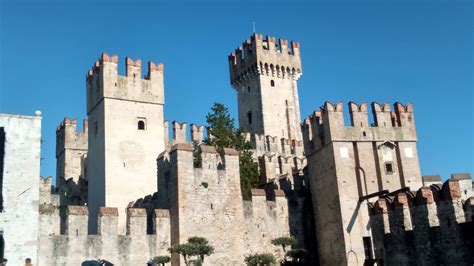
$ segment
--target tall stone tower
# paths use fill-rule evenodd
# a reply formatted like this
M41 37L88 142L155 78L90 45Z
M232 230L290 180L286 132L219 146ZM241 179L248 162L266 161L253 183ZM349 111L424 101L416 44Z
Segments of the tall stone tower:
M375 124L369 125L367 103L358 104L349 103L351 126L344 126L342 103L333 104L326 102L322 108L306 119L303 125L303 135L305 151L307 155L308 177L313 201L315 221L318 243L318 254L321 265L364 265L364 258L370 259L372 250L371 231L367 204L370 199L403 189L407 191L419 189L422 185L416 142L417 138L412 105L395 104L393 112L388 103L381 105L373 102L372 107Z
M163 114L164 102L163 65L156 65L152 62L148 62L148 72L144 79L141 78L141 61L126 58L126 76L118 76L117 56L111 57L104 53L87 75L87 111L89 119L89 138L87 165L87 174L89 182L88 200L90 216L89 222L91 232L95 232L97 227L98 207L118 207L120 217L126 217L126 209L129 202L142 196L156 192L157 188L156 160L159 153L164 150L164 125ZM119 232L125 233L125 219L119 219Z
M277 136L281 138L301 140L300 117L297 82L302 73L301 69L300 44L292 41L290 47L287 40L279 39L278 44L274 37L267 36L264 40L261 34L253 34L250 40L246 41L229 56L230 76L231 84L238 94L238 101L239 125L249 132L273 136Z

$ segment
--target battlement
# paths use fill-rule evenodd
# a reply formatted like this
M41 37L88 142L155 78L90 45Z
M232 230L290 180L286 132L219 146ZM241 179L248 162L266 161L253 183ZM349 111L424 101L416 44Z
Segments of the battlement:
M134 60L129 57L125 58L126 75L122 76L118 75L118 56L113 56L103 53L86 75L88 114L102 98L108 98L130 100L160 104L164 104L164 84L163 86L164 64L157 65L149 60L148 64L148 72L142 79L142 60Z
M303 142L298 140L282 138L271 136L265 136L261 134L254 134L246 133L245 138L251 143L254 148L253 153L254 159L259 165L261 172L261 177L260 182L262 185L272 183L278 188L282 187L280 183L282 182L287 183L283 187L288 188L294 188L295 186L292 176L295 174L301 174L303 169L306 165L306 159L304 155ZM185 145L179 145L169 149L169 152L174 149L179 148L188 149L192 149L193 142L199 144L203 143L205 126L199 125L191 124L190 129L191 140L187 140L187 122L181 122L173 121L172 125L173 129L173 137L169 142L169 146L177 144L187 144ZM204 152L217 153L213 147L202 145L200 149ZM165 125L169 124L166 120Z
M271 76L277 78L285 78L297 80L302 74L301 68L300 49L300 43L281 39L277 42L275 37L267 36L265 38L260 34L254 34L232 53L228 56L230 71L231 83L235 88L241 83L251 76L262 75Z
M394 104L394 110L391 110L389 103L381 104L375 102L371 103L374 123L369 126L368 108L366 103L357 104L353 102L349 102L349 110L351 125L346 127L344 123L343 104L340 102L333 104L329 102L325 102L324 106L314 111L315 112L303 121L302 126L303 138L305 146L305 150L316 150L330 142L337 141L417 141L415 123L413 115L413 104L404 105L398 102Z
M86 119L83 120L83 127L82 131L77 131L77 119L70 119L69 117L65 117L56 130L56 158L66 149L83 150L88 150L88 120Z
M400 192L393 196L383 197L379 199L375 202L369 203L369 213L373 222L382 232L382 226L384 234L395 233L402 231L411 231L418 227L429 227L444 226L448 223L458 224L472 221L472 212L474 200L472 196L465 201L462 198L462 192L459 180L449 179L441 185L437 184L422 187L417 191ZM472 189L467 194L472 195Z

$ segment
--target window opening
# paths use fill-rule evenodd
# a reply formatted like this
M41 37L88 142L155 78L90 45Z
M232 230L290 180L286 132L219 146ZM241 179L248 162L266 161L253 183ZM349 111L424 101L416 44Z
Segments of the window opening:
M138 130L145 130L145 122L143 120L139 120L138 123Z
M274 80L270 80L272 81L270 83L271 87L275 87L275 83Z
M393 162L386 162L385 165L385 170L386 174L392 175L394 173L394 169Z

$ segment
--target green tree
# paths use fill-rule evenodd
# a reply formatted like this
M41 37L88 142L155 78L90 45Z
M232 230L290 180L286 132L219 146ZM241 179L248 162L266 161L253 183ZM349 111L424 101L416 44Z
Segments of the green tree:
M158 257L154 257L153 260L156 263L163 266L167 263L169 263L171 260L172 259L168 256L156 256Z
M168 249L170 253L174 253L182 255L183 258L186 265L188 265L188 261L190 257L194 255L194 249L192 245L188 244L174 244Z
M286 252L286 256L290 257L292 260L293 264L297 265L300 263L302 263L304 257L306 256L307 252L305 249L292 249Z
M205 256L210 256L214 251L214 247L210 245L208 240L202 237L194 236L187 239L189 244L194 246L195 250L194 249L194 254L198 257L198 261L202 264L204 261Z
M285 262L287 261L286 257L287 257L286 247L294 245L296 243L296 239L294 237L290 236L283 236L281 237L276 238L272 240L271 239L271 243L276 246L281 246L283 250L284 254L284 257L283 262Z
M274 255L270 253L254 253L256 254L251 254L245 257L245 263L249 266L256 266L258 265L263 266L268 265L272 265L276 263L276 260Z
M206 119L208 124L206 128L210 136L210 137L205 140L205 144L213 146L221 153L225 147L233 148L239 151L240 181L243 198L247 200L251 198L251 189L258 187L258 176L259 178L258 165L253 160L252 144L245 138L245 132L241 129L235 129L234 119L230 115L227 107L220 103L214 103L210 113L207 114Z
M214 247L210 245L208 240L204 238L195 236L188 238L188 243L181 244L177 244L173 245L168 249L170 253L174 253L182 255L186 265L202 265L205 257L211 255L214 251ZM192 259L195 255L196 259Z

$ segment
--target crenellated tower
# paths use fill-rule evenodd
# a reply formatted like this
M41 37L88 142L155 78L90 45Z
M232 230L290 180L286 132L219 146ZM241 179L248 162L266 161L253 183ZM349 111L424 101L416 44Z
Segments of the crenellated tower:
M134 61L130 58L126 57L126 76L118 76L118 57L102 54L86 77L87 91L87 111L89 119L89 137L87 174L89 181L89 196L90 232L95 232L98 225L91 221L97 221L99 207L118 206L119 214L124 217L127 205L131 199L157 191L156 162L157 155L165 149L163 111L164 103L163 64L156 65L152 62L148 62L148 73L142 78L142 65L140 60ZM125 231L125 224L122 220L119 224L120 233Z
M403 191L415 190L422 186L416 142L417 138L412 104L405 105L395 102L393 111L388 103L382 104L372 103L372 109L374 124L369 124L367 104L349 103L351 125L344 125L343 103L332 104L328 102L306 119L302 125L304 147L307 158L309 180L313 202L318 243L333 243L329 245L318 245L321 265L362 265L366 250L371 242L371 230L368 226L367 199L402 190Z
M238 96L239 126L252 133L274 136L281 138L301 140L300 117L297 82L302 73L299 43L281 39L277 42L275 38L268 36L264 39L261 34L253 34L250 39L246 41L232 53L229 56L230 78L231 84L236 91Z

